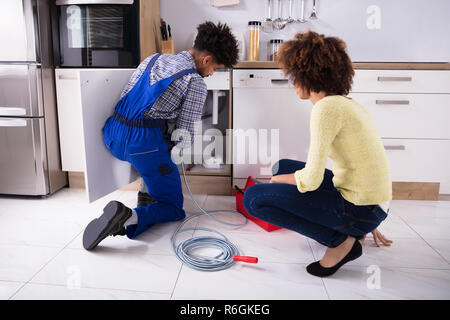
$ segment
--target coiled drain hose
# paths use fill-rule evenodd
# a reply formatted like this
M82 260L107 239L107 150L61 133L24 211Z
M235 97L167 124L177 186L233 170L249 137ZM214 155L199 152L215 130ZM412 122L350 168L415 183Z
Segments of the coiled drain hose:
M236 210L220 210L206 211L200 206L194 197L187 182L185 169L183 159L183 152L181 148L181 165L184 182L192 200L202 213L191 216L183 221L178 227L171 238L172 247L178 259L184 264L191 268L202 271L218 271L229 268L238 261L256 263L258 258L250 257L240 257L239 252L235 245L227 240L225 235L212 229L199 227L195 228L182 228L190 220L203 215L206 215L220 223L230 226L238 227L243 226L247 223L247 218ZM218 234L221 238L206 236L193 237L181 242L176 246L176 237L181 233L193 230L201 230ZM211 215L218 212L228 212L241 216L245 219L243 223L234 224L219 220ZM217 249L221 252L215 257L196 254L193 253L200 248L212 248Z

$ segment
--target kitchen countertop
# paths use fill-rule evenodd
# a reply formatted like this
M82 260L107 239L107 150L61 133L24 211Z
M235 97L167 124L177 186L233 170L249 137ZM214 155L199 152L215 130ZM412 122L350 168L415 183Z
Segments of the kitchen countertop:
M450 70L450 63L397 63L375 62L353 62L354 69L371 69L402 70ZM281 66L276 62L268 61L239 61L232 69L277 69Z

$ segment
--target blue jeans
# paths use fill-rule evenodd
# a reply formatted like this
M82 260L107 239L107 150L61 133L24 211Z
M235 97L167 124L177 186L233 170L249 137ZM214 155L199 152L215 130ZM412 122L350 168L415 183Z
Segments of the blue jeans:
M332 248L336 247L343 243L349 235L358 238L376 229L381 222L388 216L378 205L369 205L359 206L345 200L334 186L332 181L333 175L332 171L325 169L324 178L318 189L310 192L300 193L295 185L277 183L257 184L250 187L244 193L244 205L249 214L269 223L294 231L313 239L326 246ZM305 162L286 159L282 159L275 164L273 170L273 175L284 174L290 174L305 167Z

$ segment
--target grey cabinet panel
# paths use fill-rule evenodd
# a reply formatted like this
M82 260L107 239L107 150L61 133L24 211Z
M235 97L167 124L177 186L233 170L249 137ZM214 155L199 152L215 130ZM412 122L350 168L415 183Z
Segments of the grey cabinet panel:
M116 104L120 97L122 90L128 81L134 70L128 69L98 69L89 71L91 70L80 71L82 114L86 170L85 168L86 185L89 202L94 201L136 180L138 176L134 168L127 162L121 161L113 157L104 144L103 140L102 129L108 117L112 115Z

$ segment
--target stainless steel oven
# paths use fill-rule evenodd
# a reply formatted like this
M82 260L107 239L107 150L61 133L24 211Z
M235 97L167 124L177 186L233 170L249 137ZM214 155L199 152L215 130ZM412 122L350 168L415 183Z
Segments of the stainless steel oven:
M54 39L55 46L55 65L62 67L135 67L140 63L139 44L139 0L57 0L53 11L54 19L54 24L58 29L53 32L58 39Z

